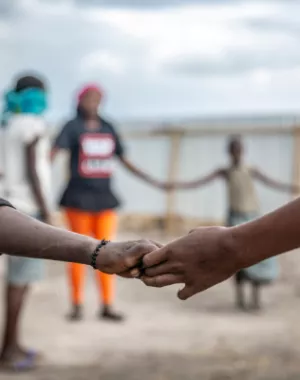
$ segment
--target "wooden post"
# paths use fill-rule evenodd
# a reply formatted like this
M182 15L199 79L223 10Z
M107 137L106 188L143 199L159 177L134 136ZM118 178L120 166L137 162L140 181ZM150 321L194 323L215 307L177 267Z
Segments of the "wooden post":
M171 183L176 182L177 178L178 171L180 159L180 149L183 132L179 131L170 131L169 137L170 139L170 152L169 159L168 178L168 182ZM175 214L176 204L176 191L172 190L167 193L167 198L166 215L165 219L166 223L166 233L171 236L174 232L174 221L176 213Z
M293 183L298 186L300 187L300 127L296 127L293 134L294 138L293 157ZM299 196L300 192L296 195Z

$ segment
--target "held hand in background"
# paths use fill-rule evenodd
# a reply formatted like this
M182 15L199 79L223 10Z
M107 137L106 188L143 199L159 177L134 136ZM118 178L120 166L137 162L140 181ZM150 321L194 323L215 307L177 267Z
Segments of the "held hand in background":
M174 188L172 184L166 183L153 179L148 178L148 183L157 188L162 190L169 191L174 189L172 188Z
M151 183L154 186L162 190L167 191L171 191L176 189L176 185L172 183L160 182L161 181L152 180Z
M143 260L145 270L142 276L142 280L146 285L154 287L162 287L178 283L185 284L185 288L179 291L178 296L180 299L185 300L199 292L203 291L229 278L240 269L240 265L237 252L236 253L231 235L230 229L219 227L211 227L207 228L201 228L194 230L188 235L174 241L160 249L154 251L146 255Z
M111 242L101 248L99 255L97 258L97 269L105 273L112 274L116 274L123 277L139 277L139 267L141 267L143 262L142 260L145 255L157 250L163 246L161 244L148 240L136 240L138 241L120 242Z

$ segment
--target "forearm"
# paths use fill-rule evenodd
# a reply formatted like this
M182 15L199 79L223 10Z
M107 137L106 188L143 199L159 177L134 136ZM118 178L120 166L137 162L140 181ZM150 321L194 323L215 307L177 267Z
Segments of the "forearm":
M279 209L256 220L230 229L233 244L238 255L242 267L250 266L263 260L292 250L300 247L300 236L299 232L300 218L300 197L298 199Z
M151 182L151 180L152 180L150 176L145 173L141 170L135 167L132 166L128 167L127 165L127 167L131 173L138 177L139 178L147 182Z
M125 168L137 177L150 184L156 184L156 182L151 176L147 174L137 167L124 157L121 157L120 159Z
M292 193L290 192L295 192L297 191L297 187L293 185L280 183L276 182L269 182L269 186L275 189L276 190L286 192Z
M279 181L273 179L269 177L257 170L254 170L253 173L254 178L255 178L263 183L263 184L272 188L279 191L290 192L298 192L298 186L291 184L283 183Z
M45 259L80 263L85 264L89 264L91 259L91 254L97 245L97 241L93 239L53 227L47 225L25 215L9 207L2 207L0 210L0 252L22 256Z
M209 179L195 180L196 181L186 182L182 182L174 183L173 186L175 188L178 190L186 190L198 188L206 185L213 180L210 177Z

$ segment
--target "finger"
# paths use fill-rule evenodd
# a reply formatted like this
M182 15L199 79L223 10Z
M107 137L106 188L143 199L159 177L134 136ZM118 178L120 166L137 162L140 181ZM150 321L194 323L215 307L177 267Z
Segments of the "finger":
M157 248L161 248L165 246L164 245L160 243L153 240L149 240L150 242L154 244Z
M197 293L199 292L195 291L193 287L185 285L185 287L179 291L177 295L180 300L186 300L191 297Z
M145 285L159 288L179 283L183 283L183 277L179 275L171 274L166 274L154 277L150 277L143 275L141 278Z
M153 277L168 273L176 274L180 274L180 270L175 267L175 265L169 262L165 262L156 266L145 269L144 272L147 277Z
M143 265L143 261L142 259L145 255L150 253L158 249L158 248L154 243L148 242L146 243L139 243L135 245L129 250L128 255L125 260L127 269L128 268L134 268L138 266L142 266Z
M167 251L166 247L162 247L164 248L157 249L147 254L143 259L143 264L144 268L146 268L154 266L159 264L167 260Z
M125 278L131 279L134 278L140 278L140 277L142 273L138 268L133 268L135 269L130 269L121 273L118 273L118 276Z

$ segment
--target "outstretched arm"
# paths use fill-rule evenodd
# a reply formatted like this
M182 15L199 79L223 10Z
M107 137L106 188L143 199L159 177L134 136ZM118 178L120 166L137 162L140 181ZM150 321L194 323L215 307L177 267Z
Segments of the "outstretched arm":
M288 192L295 193L299 192L299 187L295 185L286 184L279 181L273 179L263 173L259 170L255 168L256 169L252 169L252 174L254 178L260 181L267 186L271 187L271 188L279 190Z
M147 183L159 188L164 189L168 186L154 179L136 166L123 155L119 157L120 161L125 168L131 173L140 179L141 179Z
M4 201L0 199L0 252L17 256L23 256L27 257L79 263L89 265L91 264L92 255L99 243L97 240L47 225L25 215L6 205ZM144 255L158 248L159 244L149 241L130 241L121 243L110 243L101 249L96 262L97 269L103 272L112 274L114 273L125 276L129 268L137 266Z
M25 150L26 164L29 181L33 193L40 210L41 216L43 221L51 224L51 215L49 210L47 204L45 197L43 193L40 181L36 168L36 163L37 159L36 154L36 147L39 141L39 138L36 138L34 141L27 145L26 144Z
M180 189L192 189L200 187L210 183L211 182L216 179L221 177L225 177L226 173L224 169L219 169L199 179L193 181L187 182L178 183L170 184L171 188Z
M200 228L160 249L145 256L144 263L146 270L142 279L149 286L161 287L178 283L185 284L185 288L179 292L180 299L186 299L227 279L239 270L255 264L263 260L300 247L300 236L299 232L300 218L300 197L298 199L279 209L254 221L230 228L218 227Z

